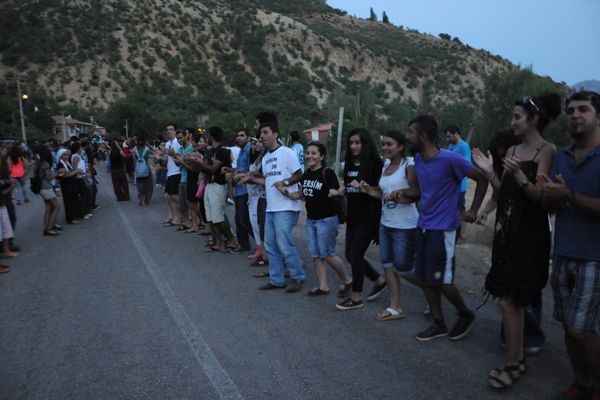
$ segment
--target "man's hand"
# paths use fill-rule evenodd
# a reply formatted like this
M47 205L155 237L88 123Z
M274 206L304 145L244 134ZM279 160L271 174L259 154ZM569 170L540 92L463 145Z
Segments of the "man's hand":
M556 175L556 181L553 182L551 179L544 174L539 174L536 178L537 182L541 185L541 190L542 196L551 200L562 203L567 201L569 197L570 193L570 189L567 187L566 183L561 175Z
M471 209L463 213L462 220L468 223L472 223L476 221L477 217L477 213L475 210Z
M275 181L272 186L279 190L281 192L283 188L284 190L284 185L283 181Z

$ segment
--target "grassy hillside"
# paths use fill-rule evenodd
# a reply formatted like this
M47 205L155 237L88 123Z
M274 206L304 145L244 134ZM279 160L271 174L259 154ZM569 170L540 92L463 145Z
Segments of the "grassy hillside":
M549 79L539 77L487 52L475 50L450 37L438 38L409 29L351 17L316 0L290 1L278 0L231 1L151 0L101 0L89 1L27 0L2 2L0 10L0 96L14 97L15 75L26 76L28 90L44 98L49 113L67 109L83 120L90 114L113 129L121 129L124 119L128 118L135 133L154 136L169 120L184 126L219 124L230 130L251 122L253 114L263 109L274 109L280 116L284 130L305 128L314 123L337 119L337 110L340 105L346 106L346 127L364 126L376 130L393 126L403 128L412 114L430 111L440 118L442 124L476 125L488 132L508 123L509 111L491 121L481 111L511 104L516 96L559 87ZM6 116L0 123L2 135L11 134L15 126L13 117Z

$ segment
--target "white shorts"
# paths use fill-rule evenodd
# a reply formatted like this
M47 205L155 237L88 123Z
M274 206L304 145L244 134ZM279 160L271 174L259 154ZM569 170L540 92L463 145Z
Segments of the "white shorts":
M206 185L204 203L207 222L210 222L216 224L223 222L225 219L225 211L227 195L227 186L215 183L210 183Z
M5 239L13 238L14 236L12 227L7 209L5 206L0 206L0 238Z

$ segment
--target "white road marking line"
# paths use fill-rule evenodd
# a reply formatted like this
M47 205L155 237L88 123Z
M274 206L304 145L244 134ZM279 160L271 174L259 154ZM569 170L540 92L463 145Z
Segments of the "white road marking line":
M197 361L221 399L243 399L242 395L231 378L220 364L201 334L190 318L181 304L144 244L119 204L115 204L115 207L128 234L129 235L161 295L168 309L191 349Z

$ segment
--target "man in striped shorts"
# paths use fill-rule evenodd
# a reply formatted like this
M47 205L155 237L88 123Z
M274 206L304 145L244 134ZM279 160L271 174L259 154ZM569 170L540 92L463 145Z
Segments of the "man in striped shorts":
M569 131L575 143L561 150L556 157L549 177L539 176L544 202L551 208L556 209L555 243L553 268L551 280L555 299L554 315L557 320L562 322L565 332L565 343L575 376L573 385L560 395L559 399L585 399L600 400L600 172L600 94L593 92L580 91L571 95L566 100L566 111Z

